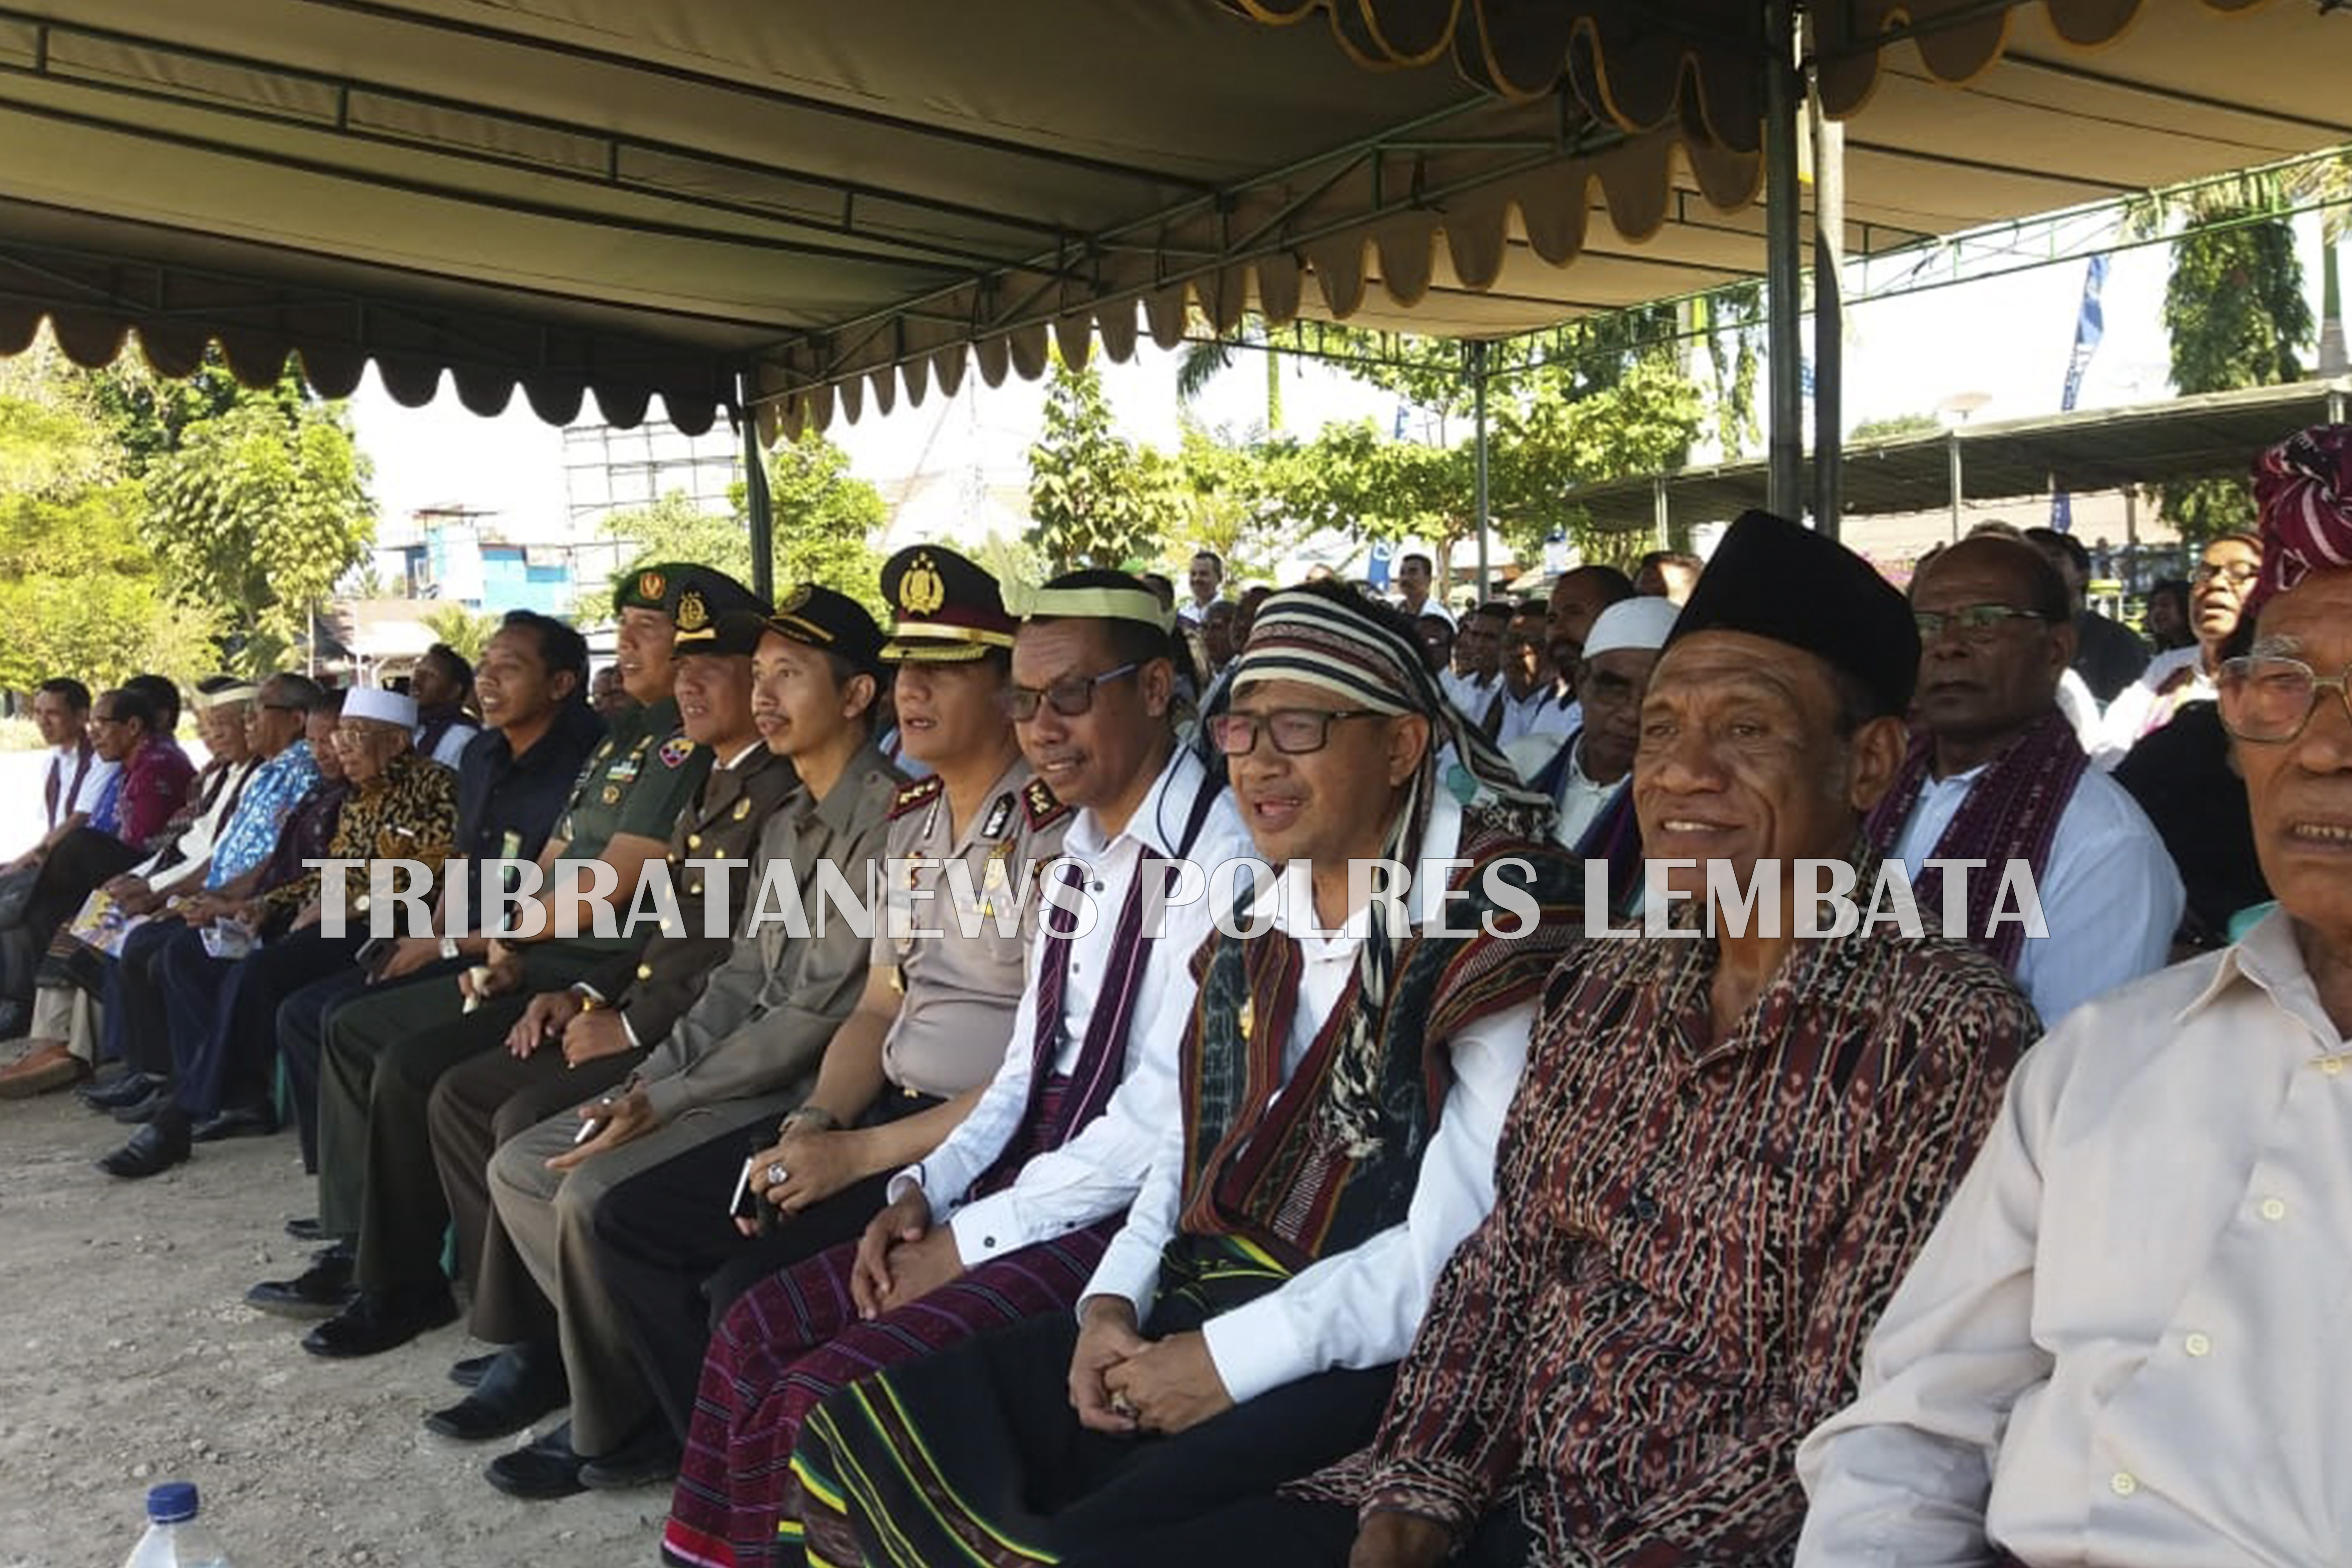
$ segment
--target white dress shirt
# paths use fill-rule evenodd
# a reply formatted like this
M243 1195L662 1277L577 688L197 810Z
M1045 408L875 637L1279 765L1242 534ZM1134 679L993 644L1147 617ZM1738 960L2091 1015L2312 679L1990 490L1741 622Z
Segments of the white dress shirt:
M1871 1336L1856 1402L1811 1435L1797 1458L1811 1506L1798 1559L1800 1566L1982 1564L1992 1543L2038 1568L2212 1568L2246 1563L2294 1568L2346 1563L2352 1536L2352 1356L2344 1352L2344 1309L2352 1281L2352 1046L2323 1010L2287 918L2274 911L2234 947L2194 959L2087 1005L2023 1058L1985 1148Z
M1229 1395L1238 1403L1325 1369L1377 1367L1401 1359L1411 1346L1440 1272L1455 1248L1494 1206L1494 1155L1500 1128L1521 1073L1536 1007L1530 1003L1488 1016L1449 1041L1454 1079L1423 1161L1405 1219L1355 1247L1323 1258L1272 1292L1211 1320L1202 1330L1210 1356ZM1182 1118L1171 1108L1127 1224L1113 1239L1082 1296L1117 1295L1134 1303L1139 1321L1147 1321L1156 1296L1162 1251L1180 1228L1184 1158ZM1286 1047L1286 1074L1295 1071L1349 984L1358 938L1316 934L1309 879L1302 867L1285 869L1269 897L1276 900L1275 924L1299 942L1303 963L1298 1000ZM1459 843L1461 808L1443 792L1433 805L1424 856L1406 906L1416 921L1435 918L1434 894L1444 883L1443 862Z
M2025 938L2012 975L2032 1002L2046 1028L2053 1027L2082 1002L2163 965L2185 903L2185 892L2170 854L2136 802L2104 773L2086 769L2060 817L2036 890L2049 935ZM1984 766L1926 783L1893 851L1916 879ZM2001 867L1990 866L1969 869L1969 877L2001 876Z
M1116 1214L1131 1202L1165 1126L1181 1120L1176 1077L1180 1049L1196 989L1188 966L1213 928L1214 910L1207 894L1167 907L1145 963L1127 1044L1122 1079L1102 1114L1067 1142L1026 1162L1013 1185L965 1205L962 1197L1022 1132L1033 1078L1039 973L1046 941L1030 942L1027 977L1004 1060L970 1113L929 1157L894 1178L888 1194L894 1201L911 1184L920 1185L934 1217L950 1224L961 1258L970 1266L1075 1230ZM1180 748L1120 833L1105 842L1100 820L1090 808L1076 815L1063 842L1064 855L1079 865L1097 921L1086 934L1072 939L1055 1071L1074 1071L1108 968L1118 917L1147 851L1173 858L1199 791L1212 784L1197 755ZM1211 808L1187 855L1206 879L1224 861L1253 857L1255 852L1229 790Z
M2079 743L2095 760L2104 740L2104 722L2100 706L2094 693L2077 672L2070 668L2062 673L2057 693L2057 706L2074 731Z
M59 800L50 827L78 813L86 815L93 810L108 782L120 771L121 763L101 758L93 752L77 786L76 771L80 764L79 751L76 746L53 747L50 776L56 779Z
M1501 676L1497 673L1481 679L1449 671L1440 678L1441 689L1475 727L1482 722L1500 687Z
M1503 712L1496 739L1499 744L1534 736L1566 737L1580 726L1581 706L1554 684L1546 684L1517 698L1505 689Z
M2119 692L2107 707L2100 721L2100 741L2093 750L2093 761L2101 770L2112 771L2145 734L2164 725L2181 704L2216 699L2216 687L2203 668L2201 648L2194 645L2157 654L2137 680ZM2184 669L2189 673L2186 682L2170 693L2163 693L2158 689Z

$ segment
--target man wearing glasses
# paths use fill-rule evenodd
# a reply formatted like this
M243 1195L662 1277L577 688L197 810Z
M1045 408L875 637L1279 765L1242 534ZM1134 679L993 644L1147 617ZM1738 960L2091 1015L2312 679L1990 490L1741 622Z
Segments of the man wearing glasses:
M2341 1352L2352 1168L2352 428L2322 426L2266 454L2255 469L2265 561L2252 603L2255 645L2220 671L2219 705L2244 778L2258 853L2280 906L2239 941L2090 1003L2025 1057L1984 1151L1870 1338L1858 1400L1809 1438L1797 1461L1811 1500L1800 1564L1949 1563L2161 1565L2337 1562L2352 1534L2352 1362Z
M978 1102L940 1147L891 1179L889 1204L869 1220L863 1237L751 1286L718 1323L698 1388L678 1390L677 1406L695 1415L688 1460L664 1542L674 1560L767 1563L780 1551L779 1522L797 1533L800 1505L789 1462L804 1415L823 1396L870 1372L1032 1317L1067 1313L1128 1204L1163 1127L1179 1115L1178 1050L1194 984L1189 964L1212 925L1202 883L1210 868L1249 853L1247 837L1221 776L1174 741L1171 614L1131 576L1087 570L1006 595L1025 619L1015 644L1007 706L1025 756L1065 803L1076 807L1042 938L1034 942L1010 1047ZM1169 893L1186 860L1202 871Z
M1312 584L1269 597L1235 669L1230 709L1206 718L1259 857L1282 870L1241 899L1193 962L1201 988L1181 1044L1178 1107L1166 1119L1134 1205L1071 1315L1055 1314L860 1383L826 1399L806 1421L795 1458L810 1559L832 1563L1125 1563L1178 1524L1314 1469L1369 1438L1444 1260L1491 1205L1496 1131L1519 1076L1537 991L1571 934L1570 862L1548 845L1550 810L1436 689L1408 619L1341 586ZM1357 867L1378 858L1412 868L1412 888L1392 906ZM1487 921L1496 876L1533 902L1537 919Z
M2084 1000L2163 965L2184 901L2182 884L2159 837L2129 795L2089 763L2057 700L2058 683L2073 659L2074 635L2062 579L2030 544L1986 534L1940 552L1915 576L1910 597L1923 650L1914 711L1919 725L1894 785L1869 816L1866 833L1874 849L1906 865L1924 912L1946 908L1943 861L1977 861L1965 873L1966 932L1954 931L2000 961L2028 994L2046 1026L2053 1026ZM2011 914L2022 908L2011 866L2026 867L2048 934L2033 935Z

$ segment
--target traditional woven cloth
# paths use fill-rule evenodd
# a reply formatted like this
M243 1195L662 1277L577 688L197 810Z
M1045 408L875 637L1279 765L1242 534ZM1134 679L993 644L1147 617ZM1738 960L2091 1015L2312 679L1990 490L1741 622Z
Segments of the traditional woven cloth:
M2042 717L1979 776L1927 858L1984 861L1980 873L1969 878L1966 931L1957 933L2013 972L2022 950L2023 922L2006 919L1995 933L1987 930L2003 879L1999 869L2011 859L2029 862L2037 886L2045 870L2057 826L2089 763L2071 725L2055 709ZM1927 783L1934 757L1934 737L1923 731L1914 739L1897 779L1867 819L1865 834L1874 850L1890 856ZM1940 909L1942 871L1931 864L1912 882L1921 910Z
M2266 598L2293 588L2312 571L2352 567L2352 426L2328 425L2309 427L2261 455L2254 466L2254 489L2263 545L2263 572L2247 606L2249 614Z
M1556 808L1549 796L1528 787L1487 735L1470 725L1437 688L1417 647L1383 626L1348 594L1299 589L1276 594L1262 605L1228 689L1235 693L1258 681L1290 680L1330 692L1350 707L1391 715L1419 714L1430 720L1433 731L1420 768L1411 780L1381 855L1400 864L1413 865L1425 835L1434 787L1447 787L1465 805L1465 843L1471 811L1486 828L1538 842L1549 837ZM1369 909L1370 931L1360 945L1352 1005L1341 1008L1342 1033L1335 1047L1323 1111L1345 1157L1372 1155L1382 1137L1381 1071L1372 1020L1385 1010L1406 933L1388 931L1384 902L1375 900ZM1437 759L1449 748L1455 761L1441 782Z

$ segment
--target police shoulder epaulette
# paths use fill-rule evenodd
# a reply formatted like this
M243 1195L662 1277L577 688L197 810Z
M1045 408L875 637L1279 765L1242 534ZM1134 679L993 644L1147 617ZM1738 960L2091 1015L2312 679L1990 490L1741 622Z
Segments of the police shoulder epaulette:
M1027 829L1033 833L1045 830L1069 816L1074 809L1059 799L1044 780L1032 778L1022 792Z
M919 780L898 792L888 816L893 819L908 815L928 804L943 787L940 775L932 774Z

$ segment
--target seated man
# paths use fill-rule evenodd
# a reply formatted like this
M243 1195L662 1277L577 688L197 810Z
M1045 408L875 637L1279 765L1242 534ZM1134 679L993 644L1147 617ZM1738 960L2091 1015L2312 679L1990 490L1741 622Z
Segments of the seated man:
M409 694L417 703L418 716L415 744L419 753L455 771L461 763L465 749L482 726L464 707L473 695L474 672L471 664L448 644L436 642L418 659L410 677Z
M1538 988L1574 932L1570 864L1549 845L1549 805L1522 789L1500 755L1436 690L1410 622L1337 583L1281 592L1265 601L1234 672L1230 710L1207 718L1259 855L1285 870L1241 899L1194 961L1201 990L1181 1051L1181 1113L1170 1116L1127 1224L1108 1246L1079 1306L870 1378L826 1399L806 1421L794 1460L811 1559L832 1563L1125 1563L1183 1522L1335 1460L1368 1438L1443 1262L1490 1205L1494 1137L1518 1076ZM1378 898L1361 863L1378 858L1409 870L1412 887ZM1436 768L1441 746L1455 757L1451 779Z
M1507 754L1532 788L1553 798L1558 809L1556 837L1580 858L1607 861L1612 907L1622 910L1639 901L1643 858L1629 782L1639 734L1638 714L1651 673L1679 611L1662 596L1628 595L1592 620L1581 643L1576 686L1581 695L1580 727L1562 742L1549 736L1531 737L1506 747Z
M1910 597L1922 647L1916 699L1922 729L1866 825L1872 847L1907 868L1922 910L1943 908L1945 870L1927 862L1968 859L1964 933L2010 970L2051 1027L2081 1002L2164 964L2183 903L2182 885L2158 834L2128 795L2090 763L2055 699L2074 640L2063 581L2030 544L1986 534L1945 549L1914 577ZM2008 868L2027 867L2048 934L2036 937L2009 914L2019 907Z
M356 1300L303 1337L304 1350L328 1359L373 1355L457 1316L441 1262L449 1215L432 1156L427 1106L441 1075L501 1046L526 1056L542 1042L521 1031L534 993L564 988L645 944L652 922L623 923L647 864L666 860L680 815L731 811L743 778L730 769L718 788L705 787L715 758L679 710L675 638L722 612L752 603L747 590L709 568L672 566L630 576L622 588L623 614L637 618L625 640L624 664L655 684L640 731L615 731L587 765L561 826L541 854L546 885L505 935L490 942L487 963L453 983L427 981L357 998L328 1016L320 1094L321 1216L331 1233L355 1244ZM596 1072L608 1084L627 1070L618 1058L636 1051L622 1031L599 1032L560 1057L576 1073ZM599 859L613 875L609 896L556 877L557 861ZM697 902L689 960L705 971L724 956L725 942L701 937ZM721 722L740 724L746 715L733 708ZM657 601L646 588L649 574L662 589Z
M709 1318L701 1284L721 1267L744 1269L746 1282L859 1234L881 1202L889 1174L929 1153L961 1120L1003 1055L1021 990L1023 950L1037 908L1032 871L1058 853L1067 812L1022 761L1005 710L1006 652L1014 629L992 576L943 547L909 546L884 565L882 589L896 609L893 637L879 656L900 664L900 710L911 750L935 772L894 797L885 835L891 925L875 931L856 1006L825 1040L795 1027L762 1062L720 1059L713 1068L749 1068L743 1100L711 1107L634 1158L626 1144L572 1165L566 1130L541 1127L503 1147L488 1175L501 1226L558 1315L572 1418L488 1466L486 1478L510 1495L538 1500L665 1480L675 1472L681 1440L664 1406L683 1412ZM745 1170L746 1141L758 1147L748 1196L781 1211L770 1235L750 1245L723 1200ZM656 1104L688 1091L672 1075L609 1108L633 1131ZM800 999L829 1014L839 993L814 988ZM566 1119L573 1129L607 1110L588 1105ZM778 1091L792 1107L778 1131Z
M1860 1340L1984 1133L2010 1066L2035 1032L2031 1008L1993 963L1958 942L1874 931L1799 938L1800 862L1853 856L1861 816L1898 769L1917 643L1901 596L1856 555L1796 525L1754 511L1732 525L1681 617L1646 693L1633 786L1645 844L1711 931L1583 943L1551 975L1528 1072L1504 1128L1495 1212L1448 1264L1372 1449L1298 1490L1196 1521L1130 1562L1311 1564L1432 1568L1453 1554L1479 1568L1540 1563L1770 1563L1786 1560L1802 1517L1788 1451L1811 1421L1846 1396ZM1748 896L1744 910L1712 892L1727 872Z
M1026 1318L1071 1309L1177 1106L1176 1059L1193 985L1189 963L1212 925L1207 891L1168 908L1162 898L1179 862L1190 861L1204 874L1250 850L1231 796L1195 753L1176 745L1169 613L1122 573L1075 572L1011 598L1027 616L1014 647L1012 708L1024 752L1076 815L1068 830L1063 887L1093 905L1093 924L1066 936L1073 912L1048 909L1045 940L1034 942L1011 1045L979 1102L933 1153L892 1180L893 1202L867 1223L865 1235L756 1283L719 1320L698 1383L663 1390L675 1420L693 1425L664 1543L669 1556L702 1564L766 1563L779 1552L778 1524L800 1516L788 1464L804 1415L821 1398L870 1371Z
M2352 1123L2344 1075L2352 1032L2352 716L2342 675L2352 658L2352 428L2317 426L2264 456L2255 473L2265 548L2252 652L2220 670L2220 714L2235 739L2262 864L2280 905L2239 942L2085 1004L2025 1059L1984 1151L1868 1341L1859 1396L1804 1443L1797 1460L1811 1505L1797 1561L1810 1568L1886 1563L2057 1564L2092 1568L2340 1562L2352 1531L2352 1366L2339 1346Z
M556 1118L562 1140L542 1156L586 1159L651 1130L623 1086L641 1079L640 1063L673 1062L678 1050L727 1034L752 993L727 986L715 1003L709 994L735 955L731 938L758 900L758 847L779 811L789 811L800 790L793 763L764 742L757 723L752 658L766 623L757 611L737 609L678 636L677 692L688 735L717 758L700 793L672 829L669 862L678 868L678 927L656 931L637 953L623 953L568 988L535 996L500 1050L486 1051L446 1072L433 1090L427 1110L434 1161L457 1227L457 1259L472 1287L472 1323L478 1337L507 1346L465 1405L427 1419L442 1434L471 1440L518 1429L562 1402L563 1382L554 1313L520 1260L493 1206L487 1168L499 1146ZM572 1110L585 1100L605 1113L604 1139L578 1143L582 1122Z

